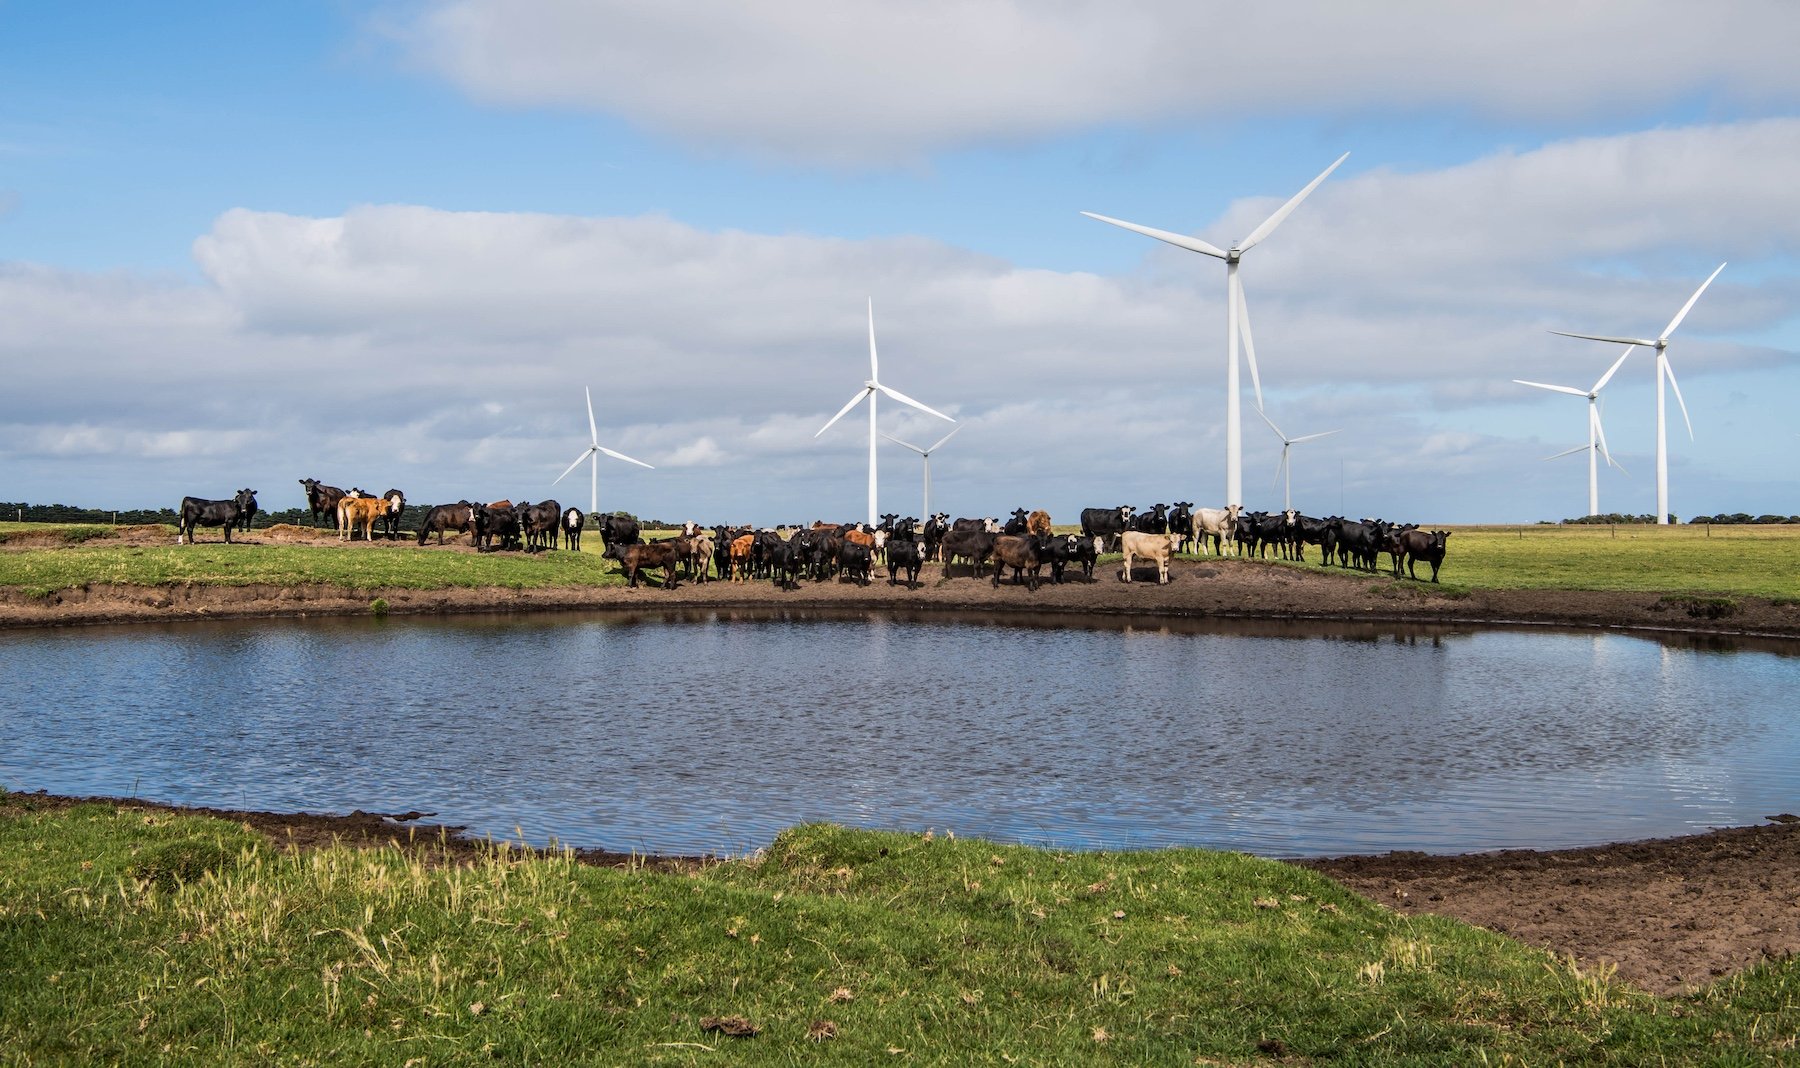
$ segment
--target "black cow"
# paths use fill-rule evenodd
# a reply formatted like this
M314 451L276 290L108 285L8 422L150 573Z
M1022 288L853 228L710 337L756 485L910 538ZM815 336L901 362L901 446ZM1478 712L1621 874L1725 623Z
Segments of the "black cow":
M776 584L785 591L797 588L799 575L805 566L806 552L802 545L781 540L777 537L769 542L762 542L760 535L757 543L764 546L762 561Z
M391 488L381 496L388 503L379 521L390 541L397 539L406 502L404 493L396 488Z
M308 478L298 480L305 490L315 525L319 525L321 516L330 518L334 530L338 529L338 504L347 494L343 489L322 484L318 480Z
M211 500L192 497L184 497L178 510L178 544L196 540L196 526L223 527L224 541L229 545L232 531L246 511L254 511L257 507L254 489L244 489L237 492L233 499Z
M479 506L474 509L474 541L479 552L493 551L514 550L522 548L519 510L509 502Z
M922 530L923 540L922 551L926 560L934 560L938 558L940 545L943 538L949 531L949 514L940 512L928 516Z
M1177 547L1178 552L1191 552L1194 528L1192 511L1193 502L1178 502L1171 505L1167 518L1167 528L1169 533L1177 534L1181 539Z
M1052 536L1040 540L1039 554L1050 567L1052 583L1063 583L1066 568L1071 562L1079 565L1086 580L1091 582L1097 557L1094 540L1080 535L1069 534Z
M454 533L466 533L473 537L475 532L474 514L475 506L466 500L452 504L436 505L428 508L417 536L417 545L424 546L430 534L436 533L441 546L446 529Z
M557 547L557 538L563 515L563 509L559 502L552 499L533 505L523 502L516 506L527 550L531 552L553 550Z
M905 571L909 590L918 588L918 580L924 559L924 550L920 542L908 537L889 540L886 545L886 555L890 586L897 585L899 572Z
M945 536L940 546L946 579L953 564L958 559L968 560L972 566L973 577L980 578L984 573L984 563L992 551L994 540L997 536L980 529L968 530L953 530Z
M1406 530L1397 535L1398 545L1406 560L1406 568L1409 576L1416 579L1414 567L1419 560L1429 563L1432 572L1431 581L1437 584L1439 570L1444 559L1447 546L1447 539L1453 532L1445 531L1425 531L1414 528Z
M846 578L866 587L869 583L871 570L873 565L873 554L869 547L853 541L845 540L839 544L836 556L837 563L840 570L840 581Z
M1138 532L1164 534L1169 533L1168 514L1168 504L1159 503L1142 512L1136 513L1129 523L1129 528Z
M1021 508L1015 510L1002 528L1001 533L1006 535L1017 536L1026 534L1029 530L1028 519L1028 513L1026 509Z
M1084 508L1081 513L1082 534L1090 539L1098 537L1108 539L1105 544L1113 544L1124 530L1129 529L1135 510L1134 506L1125 505L1114 508Z
M602 516L599 522L599 530L603 544L608 550L616 544L623 545L638 544L641 540L641 532L638 522L630 516L615 513Z
M570 551L579 551L581 537L587 516L577 508L572 506L564 511L560 525L562 533L564 548Z

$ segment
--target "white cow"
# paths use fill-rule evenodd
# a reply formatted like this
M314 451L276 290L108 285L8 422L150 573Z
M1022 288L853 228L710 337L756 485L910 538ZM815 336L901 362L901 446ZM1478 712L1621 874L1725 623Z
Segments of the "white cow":
M1219 555L1223 556L1225 547L1234 538L1237 520L1242 509L1242 505L1232 505L1224 509L1202 508L1193 510L1193 526L1200 554L1207 555L1207 541L1211 538Z

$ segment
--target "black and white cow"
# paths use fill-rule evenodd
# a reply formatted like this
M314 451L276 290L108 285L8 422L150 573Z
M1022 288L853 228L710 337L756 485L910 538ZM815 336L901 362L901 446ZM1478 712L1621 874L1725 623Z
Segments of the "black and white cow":
M1125 530L1130 529L1135 510L1134 506L1125 505L1114 508L1084 508L1081 513L1082 534L1090 539L1103 538L1102 545L1111 545Z
M560 525L565 549L579 552L581 536L585 524L586 516L582 511L572 505L564 511Z

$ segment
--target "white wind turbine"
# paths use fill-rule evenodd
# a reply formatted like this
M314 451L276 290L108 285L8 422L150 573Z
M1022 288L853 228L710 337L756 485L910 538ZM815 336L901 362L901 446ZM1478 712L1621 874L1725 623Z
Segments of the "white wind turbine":
M1628 346L1625 350L1589 391L1583 391L1576 388L1521 380L1512 380L1520 384L1586 398L1588 403L1588 442L1586 446L1577 446L1544 459L1548 461L1583 451L1588 452L1589 466L1588 515L1599 515L1597 483L1598 469L1598 457L1604 457L1608 465L1625 469L1611 458L1605 438L1597 403L1599 392L1619 369L1630 354L1634 346Z
M1290 450L1292 445L1325 437L1342 431L1334 430L1290 438L1259 408L1258 413L1284 443L1277 473L1278 480L1285 477L1284 492L1284 511L1291 511L1291 477Z
M922 448L897 438L884 434L882 436L917 453L922 457L924 471L923 494L923 509L922 518L928 522L932 514L929 507L931 483L929 465L929 457L958 432L963 428L959 423L955 428L928 448Z
M883 393L896 400L939 418L954 422L951 418L879 382L877 355L871 297L868 310L869 333L870 377L845 406L815 434L815 439L866 398L869 406L869 443L868 524L873 527L878 521L877 496L877 412L876 393Z
M1666 353L1669 338L1695 304L1703 292L1727 265L1722 263L1693 294L1660 335L1654 340L1580 334L1557 331L1551 332L1564 336L1654 348L1656 352L1656 456L1657 524L1667 524L1669 512L1666 429L1666 405L1664 381L1673 389L1692 440L1693 436L1691 422Z
M1238 353L1239 321L1243 321L1245 349L1257 398L1257 408L1261 410L1261 393L1246 305L1237 273L1241 256L1270 235L1293 210L1348 157L1345 153L1246 237L1227 251L1197 238L1144 226L1088 212L1082 214L1186 249L1224 260L1227 266L1227 371L1226 460L1227 476L1226 505L1242 504L1240 384Z
M586 386L583 391L587 396L587 409L591 436L590 445L552 484L559 482L576 468L584 460L589 460L592 466L591 475L590 514L597 513L597 472L599 453L650 469L655 469L651 465L599 445L597 439L597 427L594 417L591 400L591 392Z

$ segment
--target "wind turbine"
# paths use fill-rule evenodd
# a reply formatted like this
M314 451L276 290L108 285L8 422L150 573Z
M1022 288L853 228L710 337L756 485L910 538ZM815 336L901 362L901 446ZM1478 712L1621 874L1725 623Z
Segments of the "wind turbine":
M1348 157L1345 153L1246 237L1228 250L1221 249L1201 239L1144 226L1089 212L1081 212L1086 216L1225 261L1227 268L1227 405L1226 430L1227 506L1242 503L1240 384L1238 355L1240 316L1243 320L1245 346L1259 411L1262 405L1259 379L1249 327L1247 308L1237 274L1241 256L1269 236L1307 196Z
M929 467L929 457L958 432L963 428L959 423L955 428L928 448L921 448L903 440L884 434L882 436L919 454L923 460L924 475L923 496L923 519L929 521L932 514L929 507L931 485Z
M1667 524L1669 512L1666 429L1666 405L1664 381L1673 389L1692 440L1693 436L1691 422L1666 352L1669 338L1690 311L1704 291L1725 267L1723 262L1693 294L1655 340L1602 336L1553 331L1558 335L1637 346L1653 347L1656 352L1656 456L1657 524Z
M1277 478L1285 477L1284 494L1284 511L1291 511L1291 468L1289 452L1292 445L1329 436L1341 430L1326 431L1290 439L1259 407L1258 413L1277 435L1282 439L1283 447L1280 461L1278 465Z
M584 460L590 460L592 466L591 477L590 514L597 513L597 470L599 454L603 453L608 456L650 469L655 469L651 465L599 445L597 441L597 428L594 417L591 400L591 391L584 385L584 392L587 397L587 408L591 438L590 445L552 484L559 482L576 468Z
M1588 443L1545 458L1547 461L1584 451L1589 454L1589 494L1588 515L1599 515L1597 484L1598 466L1596 455L1603 456L1609 465L1625 470L1610 457L1597 405L1598 394L1619 369L1630 354L1634 346L1628 346L1589 391L1582 391L1575 388L1521 380L1512 380L1520 384L1586 398L1588 402Z
M879 382L877 352L874 332L871 297L868 311L871 376L843 408L815 434L815 439L866 398L869 406L869 449L868 522L871 527L877 523L877 411L876 394L880 393L931 415L954 422L951 418Z

